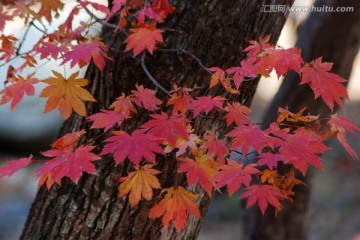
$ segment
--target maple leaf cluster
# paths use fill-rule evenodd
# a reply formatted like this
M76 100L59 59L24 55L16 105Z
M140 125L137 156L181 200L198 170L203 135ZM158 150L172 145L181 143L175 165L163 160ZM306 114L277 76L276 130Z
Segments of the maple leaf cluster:
M257 204L264 214L270 204L278 211L282 208L282 201L292 201L293 187L303 183L296 178L296 171L306 174L309 165L322 169L320 154L329 149L324 142L330 137L336 137L353 158L359 158L347 142L346 133L360 130L351 120L334 114L327 119L305 113L305 108L296 113L280 108L277 120L263 130L248 117L251 111L248 107L223 95L197 95L197 87L175 86L169 92L157 83L153 77L149 76L157 91L140 84L133 86L129 94L122 93L108 107L88 116L89 129L66 134L54 142L50 149L41 153L48 159L36 172L40 186L45 185L49 189L54 185L60 185L65 176L76 184L84 173L96 174L95 161L106 155L112 156L117 166L127 161L130 170L126 175L117 176L119 197L127 197L132 208L142 201L150 201L155 199L157 203L150 209L149 218L161 218L166 229L171 222L177 230L181 231L189 214L201 218L196 201L200 195L188 190L198 183L210 197L217 190L226 187L230 196L244 187L240 198L247 199L247 208ZM156 28L157 24L163 22L175 10L167 0L139 1L114 0L111 9L98 3L82 0L76 3L65 22L52 33L46 33L36 24L46 22L50 24L62 11L64 4L60 1L33 0L29 1L17 1L0 8L0 33L4 30L6 24L19 15L28 27L38 28L45 33L30 51L22 53L18 38L10 35L1 34L0 61L8 64L15 58L22 57L23 63L17 67L9 65L4 89L0 91L0 104L10 103L12 111L25 95L34 96L34 85L42 82L48 85L40 92L40 97L47 98L45 113L57 108L65 120L75 113L83 117L87 116L85 102L96 102L95 97L86 89L90 80L78 77L79 71L68 76L53 70L53 76L39 81L33 73L24 78L20 72L26 68L34 69L37 65L36 59L58 59L72 68L76 65L83 67L92 61L102 71L106 66L106 62L113 60L107 55L108 47L98 36L85 35L95 22L113 28L115 32L122 35L125 45L121 52L132 51L134 58L142 53L142 62L147 51L151 54L164 42L163 33L167 30ZM208 89L220 84L225 88L226 96L239 94L239 89L244 81L250 81L260 76L268 76L274 70L279 77L293 71L298 73L302 84L308 84L313 91L316 98L321 97L332 111L335 103L342 107L342 99L348 99L346 90L341 83L346 80L330 72L332 64L324 62L319 58L309 63L304 62L297 48L284 49L270 44L267 36L258 41L251 41L245 51L248 57L235 66L224 70L219 67L205 68L209 74ZM159 178L161 162L176 156L175 180L173 185L164 187L164 182ZM6 164L0 168L0 177L9 176L34 161L30 156ZM84 141L86 132L94 130L103 131L104 141L97 148ZM202 132L194 131L195 124L204 123L209 119L221 122L227 127L220 132L205 124ZM83 22L75 29L72 23L82 8L86 10L93 21ZM137 115L146 114L146 120L132 128L128 127ZM276 169L280 164L287 164L291 168L290 172L279 174ZM92 9L107 15L103 19L94 14ZM187 180L183 186L177 182L182 175ZM256 156L255 161L247 164L250 155ZM235 153L242 155L239 161L234 160ZM165 93L165 97L158 98L160 89Z

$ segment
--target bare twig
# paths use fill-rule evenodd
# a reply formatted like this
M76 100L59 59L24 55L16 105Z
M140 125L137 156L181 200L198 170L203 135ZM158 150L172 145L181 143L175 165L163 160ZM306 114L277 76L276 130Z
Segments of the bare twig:
M98 17L94 14L86 7L84 7L84 9L90 16L90 17L94 18L97 22L105 26L115 29L117 28L117 25L106 22Z
M209 116L205 116L201 114L198 114L198 116L204 119L213 119L219 121L227 121L225 119L214 117Z
M182 48L178 48L176 49L159 49L156 51L170 52L174 52L187 54L188 55L196 61L200 67L210 75L213 75L213 72L212 72L203 64L201 60L192 53ZM243 80L244 82L248 81L252 81L259 77L258 74L256 77L250 78L244 78Z
M190 52L186 51L188 50L182 49L159 49L156 51L170 52L174 52L187 54L188 55L195 60L202 69L208 73L208 74L212 75L214 74L210 71L208 69L202 62L200 59Z
M31 20L31 21L28 26L22 38L21 42L20 42L18 47L15 53L15 55L19 55L20 53L21 47L22 49L23 44L26 40L26 38L29 32L30 27L31 27L34 20Z
M171 94L156 80L150 73L147 68L145 64L145 59L146 53L145 51L142 55L141 60L141 66L145 73L148 77L153 83L156 87L163 91L163 92L169 96L171 96Z
M189 52L184 49L180 49L180 52L184 53L192 57L198 64L201 68L205 70L208 74L213 75L213 73L209 70L208 69L202 62L200 59L190 52Z

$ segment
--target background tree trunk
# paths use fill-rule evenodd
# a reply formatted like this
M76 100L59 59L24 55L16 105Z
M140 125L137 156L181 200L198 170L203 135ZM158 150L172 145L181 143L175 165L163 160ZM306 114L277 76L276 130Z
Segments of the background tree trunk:
M323 61L334 62L332 71L346 79L350 77L353 61L359 49L360 39L360 1L320 0L315 2L315 6L328 6L339 7L350 6L354 7L354 12L340 13L332 12L312 12L304 24L300 26L297 47L301 48L303 59L308 62L318 57L323 57ZM244 235L244 239L263 240L271 239L272 240L303 240L307 239L308 222L307 221L307 212L310 194L311 178L311 168L305 178L301 174L300 179L305 182L307 186L299 185L294 189L295 194L295 198L293 203L285 205L277 218L274 216L273 212L269 211L264 216L255 208L246 211L244 219L245 230ZM276 120L278 107L288 107L290 111L295 112L307 106L307 111L314 114L321 114L321 117L329 117L331 113L330 109L326 106L321 99L314 101L314 95L308 86L299 86L299 79L297 74L293 72L286 76L279 90L264 117L263 122L272 122ZM280 167L280 171L285 170L284 167Z
M127 174L129 165L128 161L115 167L111 157L106 157L96 163L98 171L97 176L85 174L76 185L64 179L61 187L53 186L49 192L44 186L39 191L33 204L26 224L21 239L195 239L200 229L201 219L190 217L181 233L177 233L173 227L165 230L160 219L152 220L148 218L149 209L160 199L156 196L153 201L141 201L138 206L131 208L126 197L119 198L117 194L118 178ZM261 36L272 34L271 42L275 43L287 17L287 13L261 13L261 7L272 2L264 0L233 0L229 1L211 0L180 0L171 2L177 10L170 16L164 27L182 31L167 32L165 37L168 48L178 48L182 46L202 60L206 66L217 66L225 68L238 64L243 57L243 50L250 39L257 39ZM124 37L119 34L114 34L112 29L103 28L102 37L110 50L110 56L113 60L108 62L104 70L100 71L91 63L85 76L92 82L90 89L99 102L87 106L89 114L95 113L101 108L107 108L121 92L130 93L136 82L154 88L141 69L139 61L124 53ZM151 73L168 90L175 84L190 87L197 85L201 87L196 93L206 93L209 77L189 56L163 52L159 52L146 58L146 63ZM172 157L161 161L157 167L162 173L159 177L163 188L173 185L176 168L176 158ZM64 125L61 135L78 130L89 125L84 118L74 115ZM252 99L258 80L243 84L239 101L249 106ZM200 195L198 202L202 217L206 213L210 200L203 190L195 189ZM146 120L146 115L139 111L136 119L127 122L124 129L132 131ZM97 139L98 131L89 131L84 141L98 146L100 151L101 142L106 136ZM204 125L200 118L194 122L194 129L198 134L204 132ZM216 124L211 125L221 133L225 128L225 124ZM226 94L219 88L212 90L211 94L222 95ZM282 0L277 4L291 4L293 0ZM158 97L165 97L159 90Z

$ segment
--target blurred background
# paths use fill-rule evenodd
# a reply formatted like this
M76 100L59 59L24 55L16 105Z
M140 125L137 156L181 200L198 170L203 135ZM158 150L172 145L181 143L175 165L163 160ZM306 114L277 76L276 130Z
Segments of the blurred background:
M308 235L310 240L334 239L355 239L360 236L360 161L353 160L335 140L330 143L332 149L323 156L324 171L314 171L311 192L310 210L307 216L309 227ZM11 111L8 105L0 106L0 163L21 157L27 156L31 153L38 157L39 151L47 150L61 128L62 120L57 111L46 114L43 114L44 103L43 99L25 96L15 111ZM9 240L18 239L37 189L37 182L34 176L35 166L31 166L8 178L0 179L0 240ZM224 191L223 195L216 193L203 224L199 239L203 240L220 239L240 239L242 229L241 218L243 212L237 194L230 199ZM348 87L351 102L346 102L341 114L351 119L360 127L360 56L358 53L354 61ZM255 97L252 106L253 111L251 117L256 122L261 122L265 113L281 83L278 79L274 77L261 80ZM277 44L286 48L295 46L297 39L297 29L306 19L310 12L292 12ZM51 69L58 69L59 62L48 62L37 71L37 77L43 79L51 74ZM360 156L359 136L349 135L349 143ZM8 26L8 33L18 32L21 38L21 26ZM314 1L299 1L294 2L294 6L310 6ZM41 36L35 31L29 35L28 42L35 41ZM5 80L6 68L0 68L0 81ZM43 86L38 86L36 96L40 92ZM67 4L68 9L72 6Z

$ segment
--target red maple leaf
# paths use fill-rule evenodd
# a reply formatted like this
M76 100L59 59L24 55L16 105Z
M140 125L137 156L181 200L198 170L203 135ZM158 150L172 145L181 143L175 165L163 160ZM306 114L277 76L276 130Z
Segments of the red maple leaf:
M182 162L179 168L178 172L186 172L187 181L190 186L195 184L198 180L200 184L208 194L210 197L212 194L212 189L214 182L212 179L217 172L214 167L214 161L209 154L202 154L198 153L195 157L195 161L189 158L179 158Z
M139 107L143 107L148 110L151 111L158 109L158 104L159 106L162 102L160 99L156 98L155 93L155 91L147 88L145 88L141 85L137 85L136 83L136 86L137 90L132 90L132 93L135 98L135 102Z
M152 4L151 5L151 9L159 16L160 16L162 20L165 20L169 14L173 13L174 9L172 5L167 1L169 0L154 0Z
M269 42L270 38L270 35L267 35L261 38L260 37L260 42L259 42L252 40L249 41L249 46L244 49L245 52L248 52L248 58L256 58L258 55L259 54L271 46Z
M242 82L245 77L249 77L252 78L257 76L256 69L257 71L258 66L254 64L255 62L255 58L249 58L245 60L242 60L239 67L232 67L226 70L227 73L231 75L233 75L233 80L235 85L237 89L239 88Z
M282 157L282 155L274 153L266 152L267 153L263 153L258 156L257 155L258 160L258 164L259 166L263 165L267 165L269 169L272 169L277 166L279 161L281 161Z
M110 13L109 8L104 5L94 2L83 0L79 1L78 1L80 5L84 8L85 6L86 8L88 4L89 5L96 10L102 12L106 14L109 14Z
M56 182L60 180L65 176L70 178L73 182L77 183L84 171L85 172L92 174L96 172L96 169L92 161L99 160L100 158L99 156L91 152L95 147L93 146L84 146L82 145L74 150L70 148L58 149L54 149L43 152L42 155L53 158L47 162L43 165L37 170L37 174L40 178L48 174L50 174L52 181Z
M13 160L8 162L3 166L0 169L0 178L7 176L11 176L12 175L21 169L29 165L32 161L32 155L31 155L27 158L21 158L17 160Z
M322 167L321 159L318 154L321 154L329 148L317 139L312 137L309 135L301 134L297 129L294 134L288 134L288 135L281 144L279 151L281 160L285 163L290 163L294 165L294 167L298 169L305 175L307 169L308 163L320 169L324 168Z
M261 152L262 148L266 145L268 138L267 134L265 134L265 132L261 130L256 128L255 125L251 124L252 125L241 125L237 127L225 136L232 137L234 137L231 149L236 150L237 150L241 147L242 148L242 152L245 156L248 152L250 147L253 147L257 152Z
M41 42L41 47L38 47L34 49L35 52L40 53L40 59L42 59L46 58L50 56L54 59L58 59L59 54L63 52L67 52L68 50L68 48L64 45L52 42Z
M130 118L131 113L135 113L137 112L133 104L134 99L132 98L134 97L127 96L126 98L124 93L122 93L122 96L118 97L109 107L110 109L114 109L115 112L121 114L126 118Z
M7 86L4 90L0 91L0 95L2 95L1 99L0 100L0 105L5 104L11 101L10 107L13 111L15 108L22 99L25 94L29 96L33 96L35 92L35 89L33 85L38 83L39 81L38 79L33 77L34 73L32 74L27 76L26 80L21 76L13 77L8 80L11 82L11 85Z
M124 5L125 5L127 0L115 0L113 1L112 2L112 7L110 12L105 20L105 23L109 21L110 18L120 10L123 6Z
M145 24L145 18L151 19L159 23L163 22L162 18L151 8L149 7L145 7L139 12L138 13L138 20L139 24Z
M262 213L264 215L269 203L277 209L281 209L281 205L279 201L279 200L283 199L287 199L286 198L280 191L277 187L269 185L263 184L265 185L254 185L247 187L245 192L241 195L240 199L248 198L246 207L248 208L252 206L257 203L258 203L259 206Z
M180 137L187 141L188 139L188 135L187 130L185 124L186 123L190 122L190 120L184 118L180 115L175 115L168 117L167 113L161 112L161 114L152 114L150 115L153 119L146 122L140 127L144 129L149 131L147 132L163 139L167 141L170 145L175 146L178 138Z
M117 124L120 126L124 119L124 115L118 113L114 111L105 110L101 110L101 112L94 114L88 117L87 119L93 123L91 127L92 129L97 128L104 128L104 131L106 131L113 127L116 123Z
M321 97L324 101L327 106L333 111L334 103L335 102L341 107L343 107L343 102L342 104L341 98L349 99L347 92L345 88L342 83L347 81L336 74L329 72L334 64L326 62L322 62L322 58L317 58L309 64L302 67L301 72L302 76L301 80L301 84L308 83L315 94L315 98Z
M359 131L360 129L359 127L354 124L351 120L345 117L339 116L337 115L339 114L333 114L328 122L329 126L330 124L332 134L336 135L339 141L344 147L348 152L348 153L356 159L360 159L356 153L350 146L347 142L346 134L346 130L355 135L355 131Z
M189 105L189 109L194 109L194 116L196 117L202 111L203 111L207 114L215 107L217 107L221 109L223 109L223 103L222 101L226 100L225 98L218 96L214 97L210 96L204 96L202 97L198 97L197 100L193 100Z
M226 107L223 109L229 113L226 114L226 118L227 126L228 126L233 122L234 122L238 125L251 123L251 120L246 116L251 113L251 109L250 109L247 107L242 105L238 102L234 102L231 104L232 103L227 103L227 107Z
M269 144L272 148L279 147L279 155L273 156L273 159L270 155L268 159L265 154L265 159L261 163L275 164L275 161L281 161L285 163L292 164L305 175L309 163L310 164L320 169L322 169L321 159L318 154L320 154L329 149L327 146L322 143L326 140L326 138L309 129L302 127L298 127L295 131L291 132L289 128L280 129L278 123L272 123L270 127L265 131L269 134L277 136L270 138L271 145Z
M201 147L201 149L207 149L209 153L214 154L217 156L218 161L222 164L223 164L225 163L224 159L224 155L228 154L229 152L229 150L224 141L218 139L213 132L209 131L204 137L205 141Z
M104 141L109 143L105 145L100 155L104 155L109 153L113 153L116 164L119 164L124 161L127 156L130 161L137 165L138 165L143 158L150 162L155 163L155 153L163 154L163 151L160 145L159 138L154 136L150 133L147 133L143 130L135 130L132 134L122 131L114 131L115 136L111 136Z
M106 54L107 48L100 38L96 37L94 37L89 43L85 42L83 42L77 45L72 46L72 50L69 51L64 54L62 64L63 64L70 61L70 67L74 67L78 63L79 67L83 67L88 64L89 64L92 58L94 62L97 67L101 70L105 67L105 62L104 58L108 58Z
M215 175L214 179L217 183L216 188L218 189L226 185L228 190L229 195L232 196L240 188L242 184L249 186L252 179L251 175L259 172L259 170L255 168L256 164L247 164L246 166L241 162L237 163L236 161L228 159L228 165L223 165L219 167L219 172Z
M300 54L300 49L294 48L284 49L268 48L265 52L266 55L260 58L260 61L256 64L259 66L258 73L265 76L269 76L269 74L274 68L278 77L286 73L290 70L293 70L300 74L300 68L304 61L303 60Z
M353 134L355 134L355 131L359 131L360 129L357 125L354 124L354 122L347 118L342 116L340 116L336 113L331 115L331 119L328 122L331 128L331 131L334 133L340 132L341 133L346 133L346 131L348 131Z
M125 42L127 43L125 51L130 51L132 48L134 57L143 52L146 48L152 55L156 45L156 43L163 43L163 39L162 34L163 30L157 29L156 30L155 25L146 27L138 28L134 28L130 29L130 33L128 37L126 38Z

